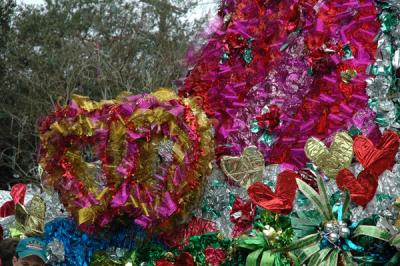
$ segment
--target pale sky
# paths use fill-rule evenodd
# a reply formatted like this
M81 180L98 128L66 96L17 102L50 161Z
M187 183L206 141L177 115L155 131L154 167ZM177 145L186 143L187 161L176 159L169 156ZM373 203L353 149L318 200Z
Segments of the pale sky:
M220 1L221 0L198 0L199 2L199 4L194 11L194 15L197 17L201 17L202 15L209 14L213 17L216 14L218 5Z
M199 0L199 4L197 8L194 11L193 17L194 16L196 18L200 17L203 15L208 14L215 15L218 4L221 0ZM43 4L45 0L17 0L18 4L22 3L27 4Z

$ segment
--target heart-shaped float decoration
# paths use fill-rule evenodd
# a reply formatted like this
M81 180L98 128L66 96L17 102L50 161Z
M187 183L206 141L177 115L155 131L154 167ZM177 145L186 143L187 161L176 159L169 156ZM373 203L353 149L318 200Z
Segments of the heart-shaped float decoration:
M360 173L357 178L354 175L350 170L346 169L342 169L338 174L336 178L336 182L339 189L343 191L347 188L349 191L351 196L351 200L357 204L364 207L372 200L376 192L378 184L378 180L379 176L377 176L367 168Z
M12 200L5 202L0 208L0 218L7 217L15 214L15 208L17 204L23 204L27 187L25 184L20 183L13 185L13 186L10 193Z
M263 156L256 146L250 146L245 148L241 156L226 156L222 157L221 162L221 167L223 172L230 178L236 182L243 187L248 188L252 184L258 181L261 181L264 175L265 167L264 157Z
M29 206L25 206L19 203L16 206L16 212L15 216L16 222L15 227L26 236L34 236L43 234L45 221L46 205L43 199L39 195L34 195L31 201Z
M398 151L399 145L400 143L398 133L391 131L386 131L381 137L379 145L375 147L371 140L364 136L357 136L354 141L353 147L356 158L362 164L365 169L356 178L350 170L346 169L341 170L336 177L336 181L339 189L344 190L346 187L350 192L352 201L364 207L372 200L376 192L379 180L379 177L384 171L392 168L395 162L395 157Z
M194 100L181 98L171 91L163 89L152 94L133 95L125 94L115 100L96 102L86 97L74 96L68 105L58 109L42 121L39 128L41 143L39 161L45 172L42 180L45 185L58 191L61 201L78 223L81 230L91 233L105 228L115 219L125 216L140 227L149 231L168 231L189 217L194 204L201 196L206 177L211 171L210 163L213 158L214 148L210 122Z
M313 137L307 140L304 148L307 157L329 177L334 178L341 169L348 168L351 164L353 156L353 141L351 137L345 132L338 132L335 136L329 150L323 142Z
M248 188L248 194L252 202L263 208L275 213L286 214L290 213L293 207L293 201L295 197L297 188L296 178L302 178L297 173L289 170L286 170L278 175L277 183L275 187L275 192L272 191L270 187L260 182L256 182Z
M379 176L386 170L390 170L393 166L395 162L395 157L398 151L400 142L399 140L399 136L396 132L388 130L383 134L377 147L373 144L371 140L364 136L357 136L354 140L353 148L355 156L364 168L370 168L374 175ZM373 168L369 167L373 164L374 166Z

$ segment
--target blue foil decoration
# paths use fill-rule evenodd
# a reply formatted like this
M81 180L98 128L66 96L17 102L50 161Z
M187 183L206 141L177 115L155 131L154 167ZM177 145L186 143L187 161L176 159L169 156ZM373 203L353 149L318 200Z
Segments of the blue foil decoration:
M66 218L59 218L50 222L45 225L45 229L44 240L46 244L56 239L63 243L65 252L65 260L66 261L54 264L61 266L77 265L82 266L88 266L92 256L97 251L104 251L111 247L114 248L121 248L130 250L134 248L135 238L144 237L144 232L133 224L128 226L120 226L115 231L98 234L92 236L83 232L78 229L76 224L72 219Z

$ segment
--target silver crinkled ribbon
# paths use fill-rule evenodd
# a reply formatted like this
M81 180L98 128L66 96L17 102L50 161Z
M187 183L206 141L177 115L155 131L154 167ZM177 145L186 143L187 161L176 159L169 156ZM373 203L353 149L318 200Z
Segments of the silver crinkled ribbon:
M378 45L376 57L376 61L370 68L370 74L375 75L367 80L367 92L370 98L369 103L370 107L376 114L376 121L382 133L385 129L390 129L399 132L400 128L400 83L395 73L400 71L400 1L396 0L385 0L378 2L378 8L380 13L379 18L381 25L381 31L377 43ZM385 171L380 177L376 195L372 201L365 208L359 207L355 207L351 209L351 219L355 221L365 218L373 214L377 214L386 219L392 222L397 218L398 214L397 208L393 207L393 203L400 194L400 156L398 152L396 159L396 164L391 171Z

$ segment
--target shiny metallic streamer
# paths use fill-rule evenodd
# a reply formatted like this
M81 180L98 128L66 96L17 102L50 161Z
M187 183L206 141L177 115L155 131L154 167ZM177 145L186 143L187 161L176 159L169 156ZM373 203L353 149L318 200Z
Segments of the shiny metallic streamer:
M400 27L397 19L397 26L389 26L396 21L394 18L399 18L399 10L395 8L384 8L380 6L381 33L377 41L378 47L376 57L376 62L371 66L370 71L374 76L368 79L367 80L367 92L370 98L369 103L370 107L376 112L376 120L382 130L386 129L390 129L398 131L400 127L399 115L400 109L395 105L400 103L400 92L399 85L396 81L396 73L400 66L400 47L398 39L400 36ZM383 1L392 7L396 2L398 6L398 1Z

